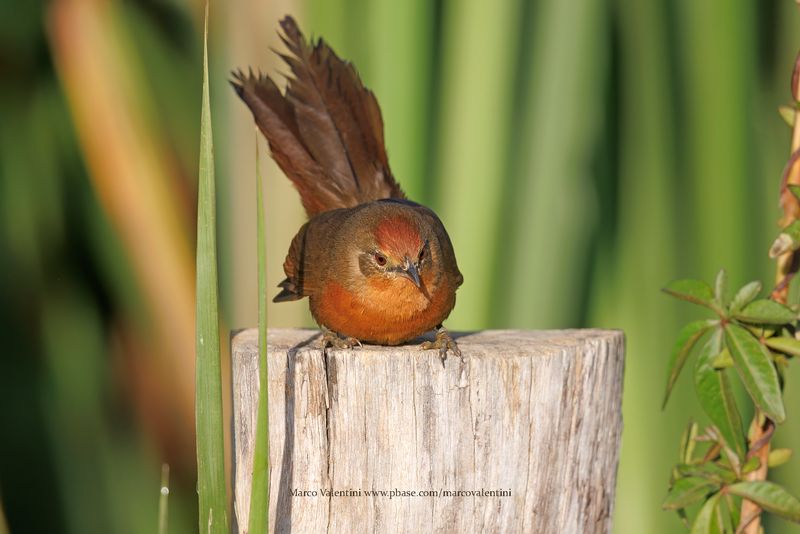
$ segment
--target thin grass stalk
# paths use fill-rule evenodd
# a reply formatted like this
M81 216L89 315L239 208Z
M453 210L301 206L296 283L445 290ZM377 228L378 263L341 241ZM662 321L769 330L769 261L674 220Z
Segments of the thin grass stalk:
M162 466L159 505L159 515L158 530L159 534L167 534L168 530L168 511L169 489L169 464L165 463Z
M269 420L267 338L267 300L265 231L263 197L263 187L258 146L258 132L256 129L256 181L257 227L258 299L259 363L259 393L255 444L248 533L257 534L268 532L269 524Z
M224 441L222 409L221 363L219 332L218 283L217 265L215 181L212 130L209 96L207 39L208 35L208 3L206 3L204 42L198 201L196 289L196 422L199 516L199 533L228 533L226 485L224 467Z

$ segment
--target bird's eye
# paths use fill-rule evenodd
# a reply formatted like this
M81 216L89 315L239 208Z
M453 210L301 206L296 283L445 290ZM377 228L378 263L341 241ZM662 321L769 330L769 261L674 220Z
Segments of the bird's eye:
M422 262L425 256L425 248L422 248L419 253L418 258L418 262Z
M386 257L379 253L375 253L374 256L375 262L380 266L385 266L387 262Z

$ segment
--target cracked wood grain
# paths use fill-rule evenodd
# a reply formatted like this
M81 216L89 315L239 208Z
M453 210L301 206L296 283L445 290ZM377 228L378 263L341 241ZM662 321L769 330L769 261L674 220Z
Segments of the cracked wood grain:
M622 422L621 403L625 337L620 331L598 330L542 331L489 331L457 335L465 362L451 356L443 367L435 351L421 351L417 346L387 347L366 346L355 350L329 350L325 357L317 347L318 332L309 330L270 330L268 338L270 413L270 532L302 533L337 532L610 532ZM242 330L232 337L234 428L234 507L239 533L246 532L259 385L256 330ZM437 496L419 496L420 491L436 492ZM393 490L417 495L389 495ZM344 492L336 496L326 495L328 491ZM444 491L468 493L444 495Z

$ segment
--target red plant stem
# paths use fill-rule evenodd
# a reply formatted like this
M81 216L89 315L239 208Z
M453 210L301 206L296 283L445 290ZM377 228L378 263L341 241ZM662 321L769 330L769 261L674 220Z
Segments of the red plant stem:
M796 165L800 158L800 121L797 116L800 112L795 111L791 148L791 157L783 173L780 194L780 203L784 213L779 223L783 229L800 216L800 203L787 185L800 185L800 166ZM770 443L776 424L757 411L751 424L749 435L749 446L748 457L757 456L760 461L760 467L744 477L750 481L765 481L768 473L768 458L770 450ZM790 251L779 257L777 263L776 286L771 295L772 300L785 304L788 297L790 281L797 271L798 263L795 259L795 253ZM743 499L740 517L743 519L753 517L743 530L743 534L759 534L761 508L752 501ZM796 104L800 99L800 52L796 57L791 82L791 94ZM763 418L763 423L758 422Z

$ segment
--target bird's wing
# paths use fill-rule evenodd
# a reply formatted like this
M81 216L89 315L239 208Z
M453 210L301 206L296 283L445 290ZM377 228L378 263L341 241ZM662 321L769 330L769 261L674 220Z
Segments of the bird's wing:
M310 294L305 284L306 272L306 243L307 231L309 223L305 223L300 229L293 239L284 262L284 271L287 277L277 286L283 289L273 298L273 302L281 302L298 300Z

